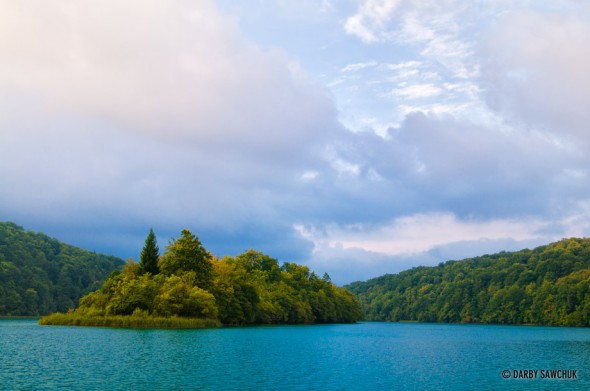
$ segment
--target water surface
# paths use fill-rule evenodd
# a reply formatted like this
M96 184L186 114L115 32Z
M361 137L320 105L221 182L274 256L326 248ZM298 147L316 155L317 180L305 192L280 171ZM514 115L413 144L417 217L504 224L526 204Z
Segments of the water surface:
M408 323L362 323L349 325L284 326L190 330L142 330L53 326L38 326L35 320L0 320L0 389L73 389L96 390L102 389L139 390L147 389L230 390L329 390L429 389L590 389L590 329L510 326L454 325ZM572 380L542 379L539 371L534 379L514 379L515 370L541 370L562 369L575 370L577 378Z

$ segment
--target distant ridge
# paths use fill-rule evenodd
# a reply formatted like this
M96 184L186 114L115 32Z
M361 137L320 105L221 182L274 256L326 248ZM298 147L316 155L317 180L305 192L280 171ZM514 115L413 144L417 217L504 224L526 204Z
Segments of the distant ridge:
M66 311L77 306L79 298L89 292L98 289L113 270L121 268L125 263L121 258L93 253L61 242L44 234L28 231L12 222L0 222L0 316L33 316L42 315L57 311Z
M367 320L461 323L524 324L574 326L590 326L590 239L571 238L536 248L512 252L504 252L456 261L450 261L431 267L418 267L395 274L389 274L363 282L356 282L344 286L359 297Z

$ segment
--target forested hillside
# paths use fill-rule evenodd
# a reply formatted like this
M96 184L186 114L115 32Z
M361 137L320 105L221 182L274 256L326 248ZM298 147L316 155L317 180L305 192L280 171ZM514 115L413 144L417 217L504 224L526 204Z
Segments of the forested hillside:
M43 234L26 231L16 224L8 222L0 222L0 316L14 316L41 315L56 311L65 311L78 305L80 297L100 287L108 275L114 270L122 267L125 263L119 258L89 252L60 242Z
M393 275L387 275L364 282L356 282L347 286L360 300L368 320L400 321L445 322L590 326L590 239L571 238L531 250L505 252L457 261L442 263L435 267L418 267Z
M41 320L41 324L65 324L126 327L209 327L215 325L281 324L355 322L362 318L360 304L351 293L332 284L328 276L319 277L306 266L286 262L280 265L276 259L257 251L251 250L234 257L215 258L205 249L199 239L188 230L182 230L182 235L167 246L164 255L160 256L153 231L149 232L139 263L130 262L121 271L114 271L100 289L83 297L77 310L66 314L53 314Z

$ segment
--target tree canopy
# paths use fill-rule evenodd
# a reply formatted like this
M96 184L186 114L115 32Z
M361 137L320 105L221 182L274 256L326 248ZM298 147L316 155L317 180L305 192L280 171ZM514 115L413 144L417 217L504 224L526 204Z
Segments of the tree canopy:
M449 261L434 267L418 267L397 274L387 275L364 282L356 282L347 286L360 300L368 320L484 323L590 326L590 239L572 238L533 249L514 252L505 252L457 261Z
M99 288L110 273L124 265L124 261L116 257L93 253L63 243L44 234L28 231L12 222L0 222L0 316L35 316L57 311L65 311L75 306L82 296Z
M167 247L166 254L159 260L159 268L164 275L171 275L180 272L187 272L191 271L195 273L195 281L198 286L205 288L209 288L212 280L212 272L213 266L211 261L212 256L203 246L199 238L187 229L183 229L181 233L181 237L171 242Z

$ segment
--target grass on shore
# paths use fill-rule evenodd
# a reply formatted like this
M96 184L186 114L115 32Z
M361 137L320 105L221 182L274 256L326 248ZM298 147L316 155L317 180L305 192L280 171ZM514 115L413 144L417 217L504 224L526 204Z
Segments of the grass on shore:
M93 316L71 313L66 314L62 313L55 313L42 317L39 321L39 325L58 325L81 326L107 327L122 328L168 328L183 329L200 328L211 328L220 327L221 323L215 319L186 318L180 317L170 317L170 318L150 316L136 316L132 315L128 316L117 315L105 316Z
M10 320L29 319L37 319L40 317L38 316L19 316L5 315L1 315L0 318L0 320Z

